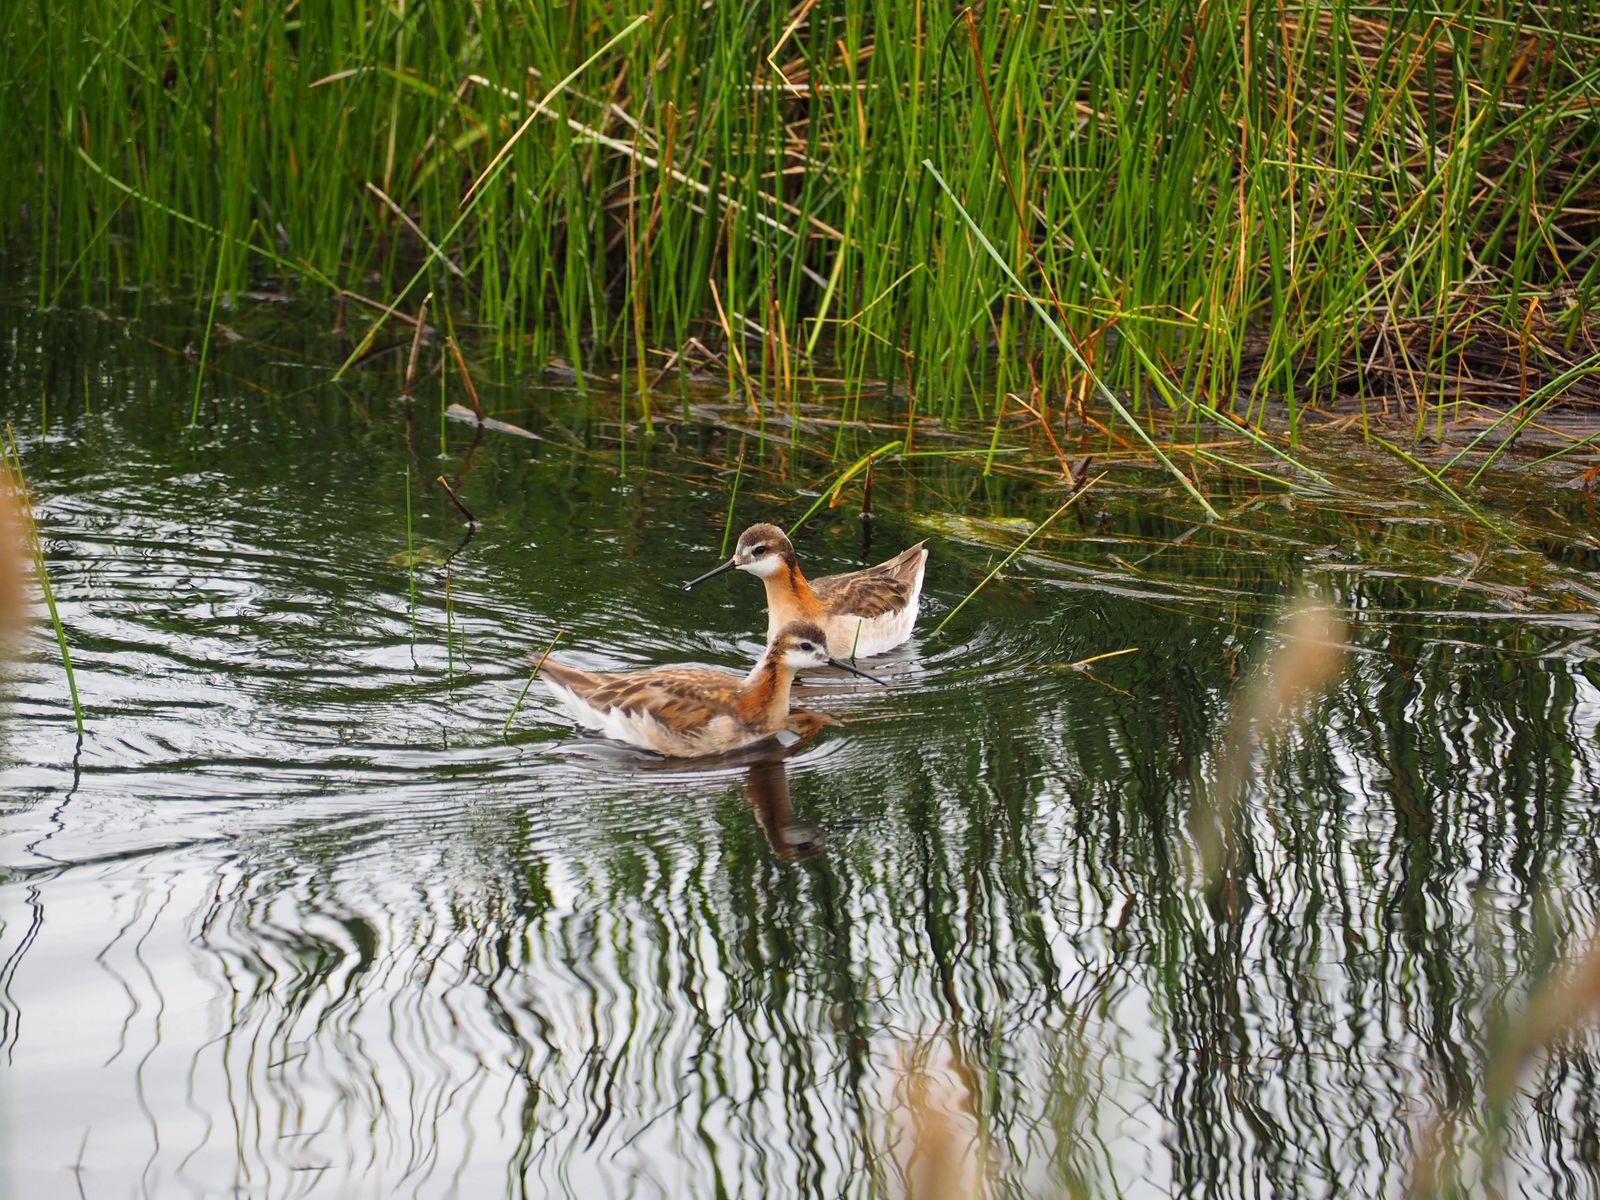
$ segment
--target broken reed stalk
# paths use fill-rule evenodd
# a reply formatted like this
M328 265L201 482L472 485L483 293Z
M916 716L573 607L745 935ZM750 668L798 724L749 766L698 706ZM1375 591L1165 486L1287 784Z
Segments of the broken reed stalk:
M1072 506L1096 484L1106 476L1104 472L1081 486L1053 512L1036 526L1020 543L953 607L931 632L930 637L939 634L973 597L1016 557L1030 543L1059 516Z
M903 442L898 439L887 443L855 460L836 476L819 494L813 503L790 527L787 532L791 538L825 502L831 506L836 503L844 485L855 475L868 467L873 460L901 449Z
M444 254L442 250L432 242L405 210L369 179L365 185L407 228L453 276L463 280L467 279L465 272Z
M85 729L84 716L64 628L50 581L29 492L24 478L20 455L12 428L8 422L6 427L9 485L17 501L18 516L55 635L64 668L77 733L81 736Z
M453 504L467 522L470 528L476 528L478 522L474 514L463 502L456 491L442 474L436 477L436 481L443 489Z
M449 334L446 340L464 384L472 409L481 424L483 420L483 412L476 389L454 335Z
M1135 698L1132 693L1101 678L1092 670L1093 664L1138 652L1139 647L1128 647L1123 649L1105 652L1054 668L1074 672L1111 691L1131 699Z
M433 295L431 291L423 297L419 306L412 338L401 396L408 399L412 396L416 375L421 342L425 326L428 307Z
M531 685L564 631L559 628L539 658L517 698L502 727L502 737L507 735L513 721L520 709Z

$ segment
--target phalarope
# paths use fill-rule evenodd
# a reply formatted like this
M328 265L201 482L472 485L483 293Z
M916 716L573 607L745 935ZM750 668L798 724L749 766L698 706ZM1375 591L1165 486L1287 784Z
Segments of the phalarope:
M733 568L746 571L762 579L767 596L769 642L782 629L795 620L813 621L826 632L829 653L838 657L863 657L882 653L906 641L915 625L928 552L923 540L890 560L862 570L807 581L800 571L790 538L774 525L762 523L751 526L741 534L733 558L683 586L687 589Z
M828 655L823 632L815 623L795 622L783 627L747 677L711 668L676 666L625 672L590 672L546 659L539 673L548 687L581 724L622 742L669 756L690 757L723 753L764 740L788 728L807 734L828 720L807 710L790 708L791 685L797 670L831 665L880 683L884 682Z

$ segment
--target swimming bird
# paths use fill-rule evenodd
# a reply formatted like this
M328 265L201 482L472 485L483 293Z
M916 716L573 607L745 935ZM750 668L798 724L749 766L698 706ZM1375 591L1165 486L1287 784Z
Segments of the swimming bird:
M798 670L830 665L882 684L877 678L828 656L824 633L815 623L792 622L779 631L751 672L745 676L710 668L678 666L623 672L589 672L547 658L538 672L551 691L584 726L631 745L676 758L721 754L768 738L788 728L806 734L828 721L818 714L790 707L791 684Z
M927 557L926 541L917 543L890 560L862 570L808 581L801 573L792 543L782 530L771 524L759 523L742 532L732 559L684 585L686 590L727 570L742 569L762 579L766 591L769 641L793 620L813 621L826 632L829 653L839 658L877 655L901 644L909 637L916 620Z

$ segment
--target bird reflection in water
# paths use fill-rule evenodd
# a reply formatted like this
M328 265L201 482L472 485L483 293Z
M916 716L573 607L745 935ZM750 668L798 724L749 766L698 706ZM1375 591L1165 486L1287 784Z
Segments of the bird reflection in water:
M808 709L791 708L789 723L777 736L745 748L695 760L695 768L722 770L741 766L745 771L739 785L773 852L782 860L797 861L813 857L826 848L827 832L815 823L795 815L791 801L786 759L805 748L822 728L842 724L837 718ZM611 743L599 742L583 746L593 756L626 763L634 770L682 773L684 761L614 747Z
M784 750L752 763L746 771L742 785L745 796L773 851L779 858L797 861L815 856L824 848L826 837L821 827L802 817L796 817L791 802Z

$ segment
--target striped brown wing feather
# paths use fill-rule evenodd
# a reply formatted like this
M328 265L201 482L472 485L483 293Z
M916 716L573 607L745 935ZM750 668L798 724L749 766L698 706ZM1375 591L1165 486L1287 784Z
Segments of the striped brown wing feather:
M547 656L538 667L538 674L568 689L578 696L588 698L607 676L567 665Z
M869 619L903 608L908 601L911 585L915 579L925 542L919 542L891 560L857 572L825 577L810 582L811 589L834 611Z
M655 670L599 674L592 676L598 686L582 696L594 707L634 713L648 713L672 729L688 731L703 727L716 717L733 713L740 678L723 672L694 668L662 668Z

